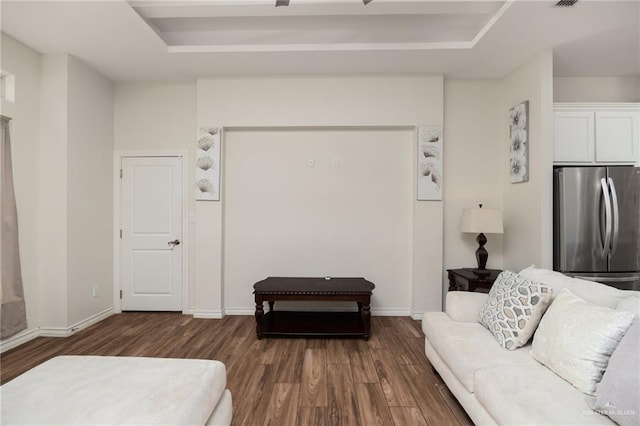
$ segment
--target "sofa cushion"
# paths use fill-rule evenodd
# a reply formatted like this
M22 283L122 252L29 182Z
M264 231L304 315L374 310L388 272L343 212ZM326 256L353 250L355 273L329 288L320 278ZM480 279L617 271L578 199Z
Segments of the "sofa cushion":
M591 410L585 399L583 394L541 364L530 365L491 367L478 370L475 374L475 395L478 400L495 420L497 424L512 425L591 425L614 424L610 419Z
M616 309L634 313L638 316L640 316L640 297L629 297L622 300L617 305Z
M551 289L547 286L523 277L511 271L503 271L497 278L490 291L488 300L480 311L480 322L491 331L498 343L505 349L513 350L526 344L533 334L542 316L550 302L551 296Z
M593 409L607 415L622 426L640 425L640 319L636 318L611 356L609 363L601 381L597 386L595 397L588 397L587 401Z
M575 278L569 277L559 272L543 269L539 269L532 266L521 271L519 274L531 280L539 282L552 288L553 292L552 297L552 301L557 297L563 288L567 288L576 295L594 304L615 308L620 301L628 297L636 297L640 296L640 292L627 290L622 290L596 282Z
M594 395L596 384L600 380L612 353L631 324L635 315L631 313L592 304L575 295L565 288L561 292L542 319L534 337L531 354L537 360L571 383L582 392Z
M477 323L479 320L479 312L486 302L489 294L476 292L458 291L449 291L446 296L445 311L454 321L471 322Z
M474 375L477 370L489 367L507 365L537 365L536 361L531 358L528 353L530 349L530 345L511 351L506 351L497 344L492 334L479 323L460 322L452 320L446 313L438 312L427 312L423 318L422 327L426 338L452 372L469 392L474 392Z

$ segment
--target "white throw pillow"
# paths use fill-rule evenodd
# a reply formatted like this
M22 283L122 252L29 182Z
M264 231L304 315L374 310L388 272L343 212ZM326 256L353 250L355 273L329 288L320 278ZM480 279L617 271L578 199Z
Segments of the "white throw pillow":
M532 357L549 368L584 393L594 395L597 384L601 379L611 355L634 319L634 313L620 311L590 303L572 293L568 289L563 289L542 318L534 337L531 353Z
M611 356L606 371L598 384L595 397L589 396L585 397L592 409L608 416L621 426L636 426L640 424L640 319L636 319L627 331Z
M547 286L527 279L511 271L503 271L497 278L490 290L489 298L480 311L480 323L490 330L500 345L506 349L513 350L526 344L533 334L543 314L550 302L551 296L551 289Z

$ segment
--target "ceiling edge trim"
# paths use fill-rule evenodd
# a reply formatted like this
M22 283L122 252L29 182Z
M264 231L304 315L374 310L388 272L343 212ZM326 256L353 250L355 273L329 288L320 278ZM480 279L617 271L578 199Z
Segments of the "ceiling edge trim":
M476 35L471 42L474 47L488 32L495 24L514 3L517 0L507 0L493 16L489 19L485 25Z
M473 42L463 41L465 42L437 42L415 43L337 43L315 44L286 44L276 45L272 44L258 45L253 44L239 45L200 45L168 46L168 53L218 53L241 52L302 52L325 51L380 51L399 50L403 51L412 50L443 50L470 49L474 46Z

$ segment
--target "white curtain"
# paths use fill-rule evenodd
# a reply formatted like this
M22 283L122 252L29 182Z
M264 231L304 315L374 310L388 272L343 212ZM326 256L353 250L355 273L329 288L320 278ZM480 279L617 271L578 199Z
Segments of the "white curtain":
M1 116L1 141L0 154L1 180L0 191L1 204L0 208L1 222L0 232L1 242L0 255L1 279L0 308L1 340L9 337L27 328L26 315L20 262L18 232L18 223L16 203L13 183L12 168L9 119Z

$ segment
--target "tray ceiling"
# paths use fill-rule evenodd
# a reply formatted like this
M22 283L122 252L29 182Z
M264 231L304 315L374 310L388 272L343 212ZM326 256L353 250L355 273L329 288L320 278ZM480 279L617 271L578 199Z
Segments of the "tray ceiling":
M163 2L129 2L134 9L168 46L170 52L275 51L426 49L471 48L512 3L502 1L393 1L377 0L366 6L359 0L329 1L315 1L293 0L289 7L275 8L272 0L241 2L218 1L200 5L188 3L178 4Z
M187 0L29 1L0 0L2 32L45 54L70 53L115 81L184 80L220 75L347 74L423 73L442 74L448 78L500 78L542 49L552 49L554 53L554 74L558 76L589 77L640 76L640 2L617 0L583 0L568 8L555 7L557 0L474 1L374 0L366 6L359 0L291 0L288 7L274 7L275 0L225 0L191 1Z

